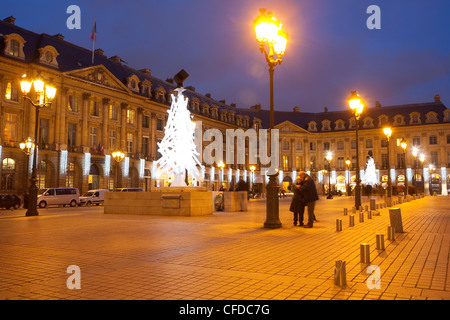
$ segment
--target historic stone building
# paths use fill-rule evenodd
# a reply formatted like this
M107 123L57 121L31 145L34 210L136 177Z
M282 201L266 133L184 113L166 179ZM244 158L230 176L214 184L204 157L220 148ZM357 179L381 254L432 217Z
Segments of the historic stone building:
M19 143L30 137L34 138L35 120L35 108L23 99L19 84L22 74L39 75L57 88L56 99L50 107L40 110L39 125L38 179L40 187L75 186L82 192L93 188L141 187L147 190L154 186L168 185L167 177L155 180L154 163L158 157L157 142L162 140L171 102L171 94L176 87L172 79L161 80L153 76L150 69L136 70L126 64L117 56L107 57L101 49L96 49L92 64L92 52L65 41L62 35L37 34L16 26L13 16L0 21L0 108L1 112L0 125L2 129L0 152L1 192L21 193L28 189L32 159L19 149ZM433 102L394 106L373 106L365 109L361 118L359 141L355 141L355 121L349 110L311 113L301 112L297 106L292 112L275 111L275 126L280 130L279 167L281 184L285 189L301 169L309 172L325 191L329 181L333 189L346 191L347 184L352 185L356 170L361 170L363 178L368 153L374 157L379 182L384 183L389 173L394 186L416 183L420 190L446 194L450 184L450 112L436 95ZM189 107L195 121L202 121L202 131L213 128L225 133L226 129L268 128L269 112L258 105L247 109L238 108L235 104L213 99L210 94L200 94L192 87L187 87L185 93L189 99ZM241 178L264 184L264 173L258 165L254 176L250 174L247 143L245 164L226 165L225 169L219 169L216 164L206 166L204 172L204 185L217 190L219 181L228 187ZM389 144L389 160L386 140L381 129L388 122L394 131ZM111 158L111 152L117 149L124 151L127 157L118 164ZM413 145L426 156L423 164L410 153ZM360 168L356 168L356 143L359 143ZM403 138L409 146L405 154L398 144ZM329 167L325 157L328 151L332 152L333 158ZM351 162L350 167L345 164L348 158Z
M49 81L57 88L57 94L51 106L40 110L39 125L38 175L40 187L72 186L77 187L83 192L89 189L123 187L142 187L147 190L152 186L167 185L167 179L152 180L153 163L158 157L157 144L163 137L163 132L171 103L171 93L176 88L173 79L162 80L154 77L149 69L136 70L123 63L119 56L106 57L101 49L96 50L93 65L91 58L92 52L65 41L62 35L37 34L16 26L14 17L9 17L0 22L0 71L1 111L1 192L23 193L28 187L33 159L19 149L19 143L30 137L34 138L35 122L35 111L33 106L22 98L20 79L23 74L35 76L39 74L44 80ZM226 128L240 128L245 129L260 125L260 120L241 111L234 105L213 99L210 94L197 94L194 87L187 87L185 93L189 100L189 107L196 121L202 121L203 131L213 127L225 133ZM247 165L233 165L223 169L231 173L229 180L235 182L241 177L248 178ZM212 165L205 168L205 186L217 188L219 170ZM111 152L119 148L126 153L125 159L118 164L111 158Z

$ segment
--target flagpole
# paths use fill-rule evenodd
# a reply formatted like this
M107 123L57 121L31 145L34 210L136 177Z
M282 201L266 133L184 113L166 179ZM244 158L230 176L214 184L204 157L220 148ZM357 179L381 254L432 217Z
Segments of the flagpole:
M96 18L94 18L94 29L92 37L93 42L92 49L92 66L94 63L94 49L95 45L96 31Z

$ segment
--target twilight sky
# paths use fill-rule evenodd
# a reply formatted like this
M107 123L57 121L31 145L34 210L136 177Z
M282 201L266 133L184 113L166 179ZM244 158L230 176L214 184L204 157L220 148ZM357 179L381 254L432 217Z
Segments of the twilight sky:
M274 0L94 0L2 0L0 19L13 15L16 19L16 25L38 33L63 34L66 40L87 49L93 48L90 36L95 18L97 22L97 40L94 47L103 49L106 56L120 56L130 67L151 69L153 75L161 79L171 78L183 68L190 74L184 85L195 87L197 92L204 94L209 93L217 100L225 99L227 104L236 103L237 107L246 108L259 102L264 110L269 108L269 82L268 67L255 39L253 23L261 8L268 8L283 25L283 29L289 33L289 41L282 64L275 67L274 88L276 110L289 111L297 105L301 111L313 112L322 111L326 106L330 111L348 109L347 99L351 90L357 90L371 108L379 100L383 106L409 103L432 102L435 94L440 94L443 103L450 107L450 0ZM371 16L365 12L370 5L378 5L381 10L381 30L368 30L366 20ZM68 30L66 23L69 16L66 12L69 5L78 5L81 10L81 29Z

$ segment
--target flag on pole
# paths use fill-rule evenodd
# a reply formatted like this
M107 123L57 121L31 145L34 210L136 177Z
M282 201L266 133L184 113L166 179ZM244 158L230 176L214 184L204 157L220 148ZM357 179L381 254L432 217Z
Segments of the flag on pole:
M96 36L97 32L96 29L96 19L94 19L94 25L91 35L91 40L93 41L92 50L92 65L94 62L94 51Z

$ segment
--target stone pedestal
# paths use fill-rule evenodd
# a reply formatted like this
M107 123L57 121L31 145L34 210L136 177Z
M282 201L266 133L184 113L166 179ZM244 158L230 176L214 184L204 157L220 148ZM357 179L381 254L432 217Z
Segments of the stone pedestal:
M211 215L213 210L212 201L212 193L205 188L199 187L164 187L162 188L155 188L150 192L109 192L105 193L104 210L104 214L132 214L147 215L170 216L196 216Z

